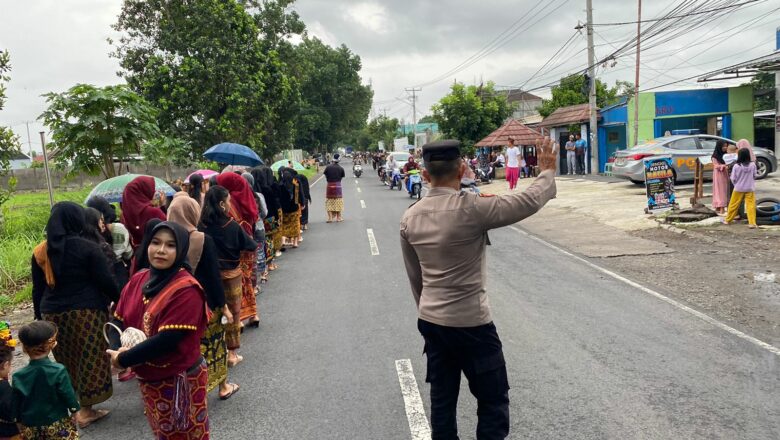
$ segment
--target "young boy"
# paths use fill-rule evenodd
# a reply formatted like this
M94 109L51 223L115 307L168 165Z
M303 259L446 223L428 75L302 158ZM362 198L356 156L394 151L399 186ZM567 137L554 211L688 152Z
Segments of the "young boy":
M20 433L13 416L13 393L12 388L9 382L9 377L11 370L11 364L16 344L16 341L11 337L10 326L7 322L0 322L0 440L21 440Z
M56 345L57 328L53 323L46 321L35 321L20 328L18 336L23 345L23 349L30 359L29 364L13 374L14 408L24 439L49 440L77 440L79 436L76 426L70 414L81 408L67 372L64 366L49 359L49 354Z

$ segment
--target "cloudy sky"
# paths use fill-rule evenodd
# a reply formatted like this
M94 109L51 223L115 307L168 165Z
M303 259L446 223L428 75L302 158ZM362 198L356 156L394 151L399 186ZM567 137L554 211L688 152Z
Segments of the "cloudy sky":
M381 0L300 0L293 5L307 25L309 33L332 45L345 44L362 57L364 82L373 84L375 95L374 112L411 121L412 113L405 87L422 86L418 102L418 118L429 113L430 106L444 95L454 80L467 83L491 80L502 86L520 86L546 98L550 91L540 87L587 66L586 37L573 29L580 22L586 22L585 0ZM107 55L111 49L105 39L114 36L110 27L120 10L121 0L50 0L4 1L0 18L0 47L10 50L13 67L5 109L0 112L0 124L9 125L27 142L25 121L34 121L46 106L40 95L50 91L62 91L79 82L103 85L119 83L117 61ZM679 37L642 52L641 88L656 87L773 52L775 30L780 24L780 8L776 0L758 0L737 10L724 11L722 16ZM636 21L636 0L593 0L595 24ZM597 26L594 38L598 58L606 56L635 35L636 25ZM631 54L599 68L599 77L611 83L618 79L633 81L635 57ZM682 0L644 1L643 19L654 18L680 4ZM693 80L663 87L659 90L703 87ZM32 122L31 127L33 148L39 150L39 124ZM703 10L711 10L728 1L699 0ZM568 41L558 57L536 76L532 76ZM734 0L729 3L746 3L751 0Z

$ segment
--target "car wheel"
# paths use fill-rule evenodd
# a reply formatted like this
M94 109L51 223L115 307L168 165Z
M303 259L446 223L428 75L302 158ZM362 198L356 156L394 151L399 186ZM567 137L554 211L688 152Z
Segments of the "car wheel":
M631 179L630 182L636 185L643 185L646 183L643 181Z
M770 162L763 158L758 158L756 162L757 174L756 178L761 179L765 178L769 173L771 171L771 167Z

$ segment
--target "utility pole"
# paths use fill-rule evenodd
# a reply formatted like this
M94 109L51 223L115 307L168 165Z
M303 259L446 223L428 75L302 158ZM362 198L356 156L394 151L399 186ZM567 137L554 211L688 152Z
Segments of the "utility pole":
M29 155L32 162L33 159L33 153L31 140L29 122L31 121L25 121L26 129L27 131L28 147Z
M416 113L416 92L423 90L420 88L407 88L406 91L412 93L413 120L412 122L413 126L414 140L415 153L418 150L417 139L416 133L417 134L416 128L417 124Z
M42 130L41 132L39 132L41 140L42 146L42 150L44 162L44 169L46 176L47 185L49 198L50 202L50 207L53 207L54 203L52 181L51 183L51 178L48 161L48 156L46 146L45 138L45 134Z
M639 112L639 96L640 74L640 54L641 32L641 16L642 0L638 0L637 36L636 51L635 85L634 119L633 136L634 142L626 147L630 147L638 144Z
M597 119L596 90L595 63L596 65L593 37L593 23L592 0L586 0L587 14L587 40L588 48L589 70L590 84L589 99L590 121L589 149L591 153L590 170L592 173L594 169L598 171L599 161Z

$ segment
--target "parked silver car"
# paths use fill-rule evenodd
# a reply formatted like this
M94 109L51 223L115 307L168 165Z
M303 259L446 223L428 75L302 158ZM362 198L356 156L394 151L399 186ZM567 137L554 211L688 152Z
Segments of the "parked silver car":
M673 160L673 166L676 181L690 181L694 179L696 159L700 157L710 157L714 150L717 140L724 140L731 144L736 144L734 140L710 135L674 135L654 139L629 149L616 152L612 170L614 176L628 179L637 184L644 182L644 159L662 155L671 155ZM772 151L759 147L752 147L757 159L757 168L760 179L777 170L777 159Z

